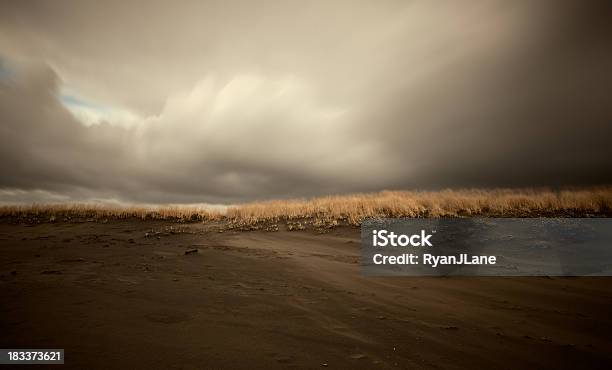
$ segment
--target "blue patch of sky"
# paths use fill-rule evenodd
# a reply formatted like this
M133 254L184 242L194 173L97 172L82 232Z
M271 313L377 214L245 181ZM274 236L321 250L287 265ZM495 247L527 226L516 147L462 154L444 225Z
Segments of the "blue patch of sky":
M60 98L63 104L70 107L79 108L86 108L94 110L98 112L103 113L108 112L108 108L101 105L90 102L71 94L62 93Z
M13 75L13 72L9 66L9 64L7 60L0 55L0 81L4 82L9 81L10 81Z

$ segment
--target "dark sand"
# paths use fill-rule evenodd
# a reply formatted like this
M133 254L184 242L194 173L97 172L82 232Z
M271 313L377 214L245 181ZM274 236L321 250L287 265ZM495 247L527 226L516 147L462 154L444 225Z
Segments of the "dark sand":
M132 368L323 368L612 368L612 278L367 278L359 275L359 229L344 227L322 235L312 231L287 232L218 232L216 227L199 224L182 225L167 221L122 221L44 224L35 226L0 224L0 348L65 348L66 368L85 369ZM184 252L197 247L198 253ZM161 234L144 235L152 230Z

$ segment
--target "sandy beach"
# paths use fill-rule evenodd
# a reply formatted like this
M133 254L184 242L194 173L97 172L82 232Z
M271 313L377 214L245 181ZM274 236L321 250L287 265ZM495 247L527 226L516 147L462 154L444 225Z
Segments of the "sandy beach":
M322 234L312 230L267 232L220 231L215 223L176 223L167 221L111 220L107 222L49 223L32 225L0 223L0 285L3 297L0 301L0 348L65 348L66 368L82 369L129 368L189 369L204 368L541 368L609 368L612 364L612 320L609 315L612 302L612 278L455 278L363 277L359 265L359 228L343 226Z

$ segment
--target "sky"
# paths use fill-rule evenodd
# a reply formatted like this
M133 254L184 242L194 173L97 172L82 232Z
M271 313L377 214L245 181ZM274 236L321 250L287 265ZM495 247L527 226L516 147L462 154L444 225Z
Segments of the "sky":
M386 190L488 187L574 186L612 184L612 3L608 1L488 1L192 1L0 1L0 203L107 201L150 204L191 203L229 204L258 200Z

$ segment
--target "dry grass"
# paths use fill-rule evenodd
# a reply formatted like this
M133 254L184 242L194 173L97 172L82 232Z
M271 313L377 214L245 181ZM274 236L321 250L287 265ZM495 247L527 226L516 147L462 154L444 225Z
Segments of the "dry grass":
M58 221L69 221L75 219L104 220L105 219L129 219L133 218L144 219L195 221L219 220L223 217L222 213L201 207L178 206L156 207L122 207L83 203L85 204L66 204L15 206L4 206L0 207L0 217L25 220Z
M245 226L267 224L285 221L289 225L302 225L295 220L303 221L317 227L328 227L343 223L358 225L366 217L467 217L471 216L504 217L572 216L576 217L603 216L612 215L612 187L556 191L541 189L452 190L415 192L407 191L384 191L379 193L355 194L340 196L330 196L306 199L281 200L249 203L229 207L225 213L200 207L115 207L86 204L58 205L0 206L0 217L30 222L67 221L75 219L86 219L93 220L137 218L142 219L168 219L180 221L200 221L223 220L228 221L230 226L241 228Z
M244 223L255 223L263 221L273 221L299 219L321 220L325 222L344 221L357 226L366 217L446 217L479 216L494 217L585 216L608 215L612 214L612 187L601 187L590 189L555 191L544 189L535 189L513 190L506 189L486 190L447 190L431 192L389 191L375 193L320 197L308 200L299 199L294 200L258 202L230 207L226 213L229 219Z

